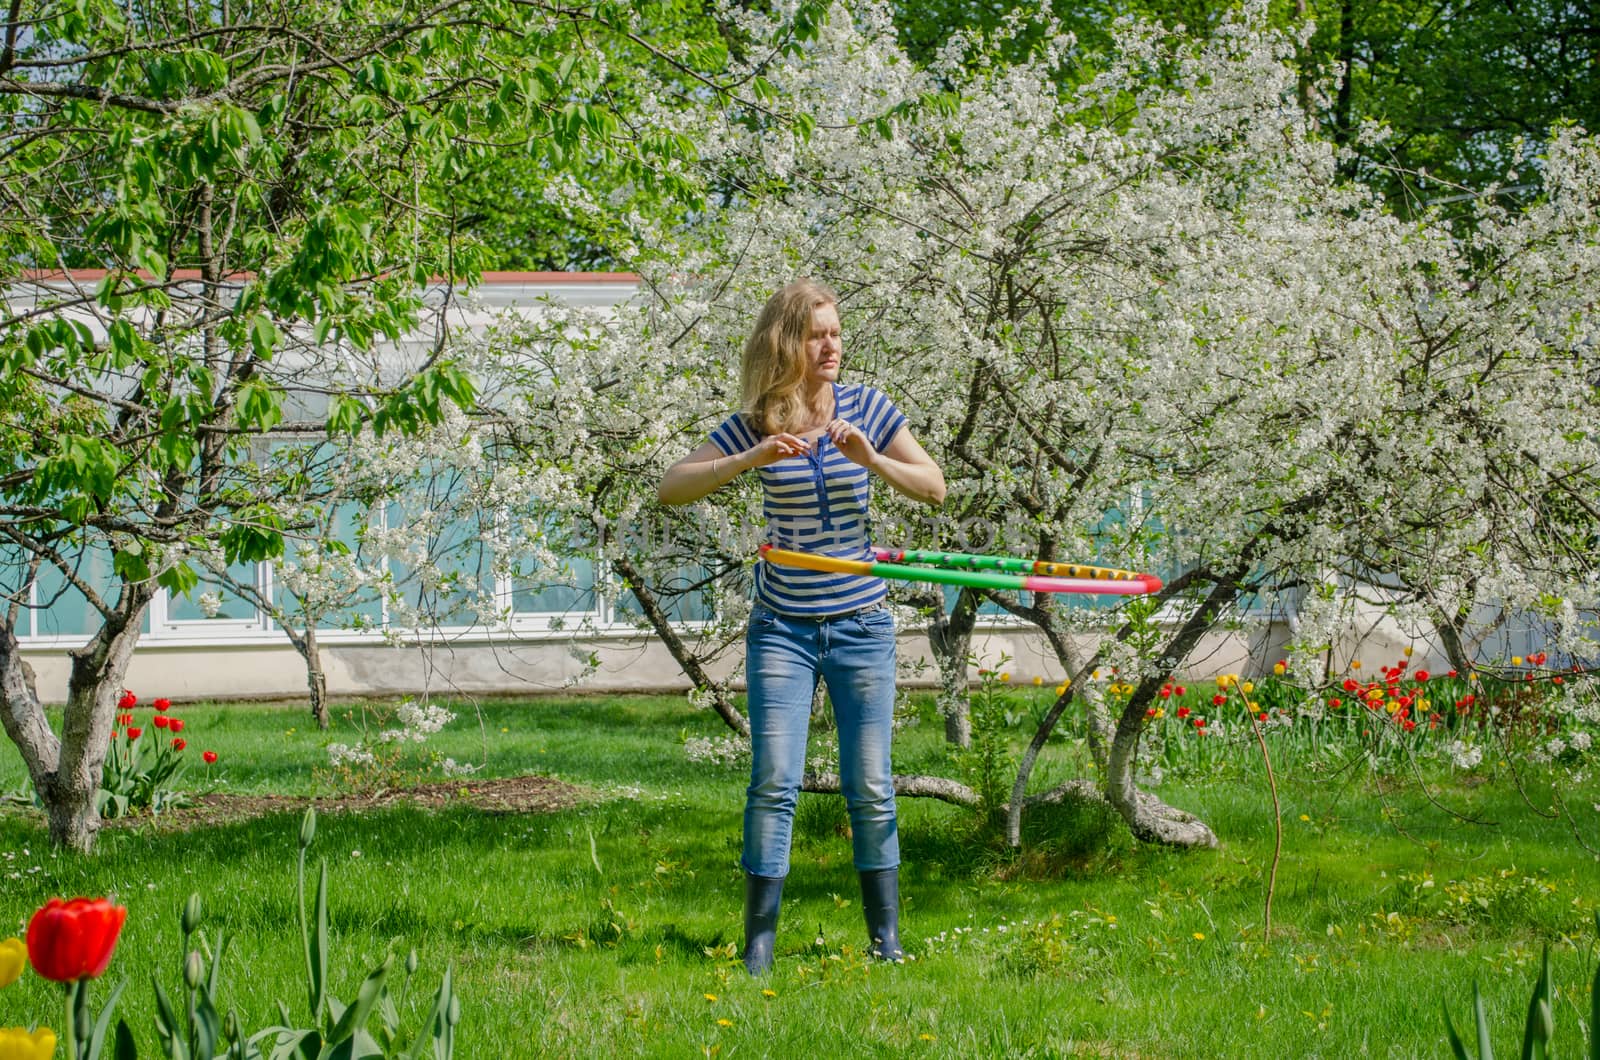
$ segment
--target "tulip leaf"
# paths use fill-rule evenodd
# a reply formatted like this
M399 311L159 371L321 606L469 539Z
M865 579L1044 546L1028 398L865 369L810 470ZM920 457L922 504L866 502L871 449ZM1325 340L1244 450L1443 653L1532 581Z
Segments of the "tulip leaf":
M98 1057L102 1051L116 1005L128 981L124 979L113 988L95 1022L88 1044L88 1056Z
M436 994L430 1011L411 1047L399 1056L399 1060L422 1060L425 1048L431 1043L437 1043L443 1035L448 1033L448 1008L453 995L451 969L447 966L439 989Z
M356 998L336 1024L329 1036L330 1043L336 1044L344 1042L354 1037L357 1031L364 1027L374 1007L381 996L387 976L393 964L392 955L384 960L367 978L360 987Z
M1464 1044L1454 1026L1449 1010L1448 1004L1441 1002L1441 1007L1446 1024L1447 1038L1453 1056L1458 1060L1469 1060Z
M137 1047L131 1030L125 1020L119 1019L114 1033L113 1060L138 1060Z
M1479 1060L1494 1060L1494 1054L1490 1037L1487 1017L1481 993L1476 982L1474 982L1473 991L1474 1014L1478 1041Z
M1530 999L1521 1053L1521 1060L1545 1060L1546 1052L1545 1046L1551 1037L1552 1027L1552 1015L1550 1007L1550 976L1548 943L1543 950L1540 974Z
M320 872L314 899L314 928L310 937L311 954L309 991L313 1022L318 1022L322 1019L326 998L328 967L328 918L327 893L328 877L326 860L320 861Z
M156 999L158 1029L170 1060L188 1060L189 1054L188 1045L182 1032L183 1025L178 1019L169 997L153 973L151 979Z
M228 945L229 939L224 928L219 928L206 984L206 993L214 1005L220 985L220 966Z
M221 1019L209 994L204 990L198 991L193 1013L194 1053L197 1058L210 1058L214 1056L216 1044L220 1036Z
M1600 963L1598 963L1591 991L1591 1017L1589 1025L1590 1033L1590 1060L1600 1060ZM1600 911L1596 911L1595 916L1596 935L1600 935Z

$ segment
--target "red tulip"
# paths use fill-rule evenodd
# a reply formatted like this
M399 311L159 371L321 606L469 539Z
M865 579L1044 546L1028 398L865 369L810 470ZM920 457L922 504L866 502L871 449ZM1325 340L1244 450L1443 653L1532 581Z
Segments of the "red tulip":
M1175 694L1181 697L1186 694L1186 690L1185 686L1175 686Z
M213 751L207 750L202 753L202 759L207 765L214 764L218 759L217 753Z
M124 690L118 702L118 709L125 711L133 709L137 703L137 697L130 691Z
M166 698L157 698L152 704L155 710L159 712L164 712L171 708L171 701Z
M1418 683L1422 683L1427 681L1429 677L1428 671L1424 670L1417 670L1413 676L1414 680Z
M1191 714L1191 709L1186 706L1178 708L1177 717L1181 719L1187 718Z
M130 727L126 730L129 741L136 741L142 733L142 729L138 727Z
M1207 723L1205 717L1196 717L1194 720L1194 724L1197 729L1203 729Z
M1346 679L1343 683L1344 690L1348 692L1355 692L1359 690L1359 683L1353 679Z
M108 966L127 915L126 907L112 904L108 899L76 898L68 901L53 897L33 915L27 930L27 945L30 963L39 975L52 981L68 982L100 976Z
M1458 670L1452 669L1447 672L1447 677L1452 678L1458 677Z
M158 715L152 718L152 722L157 729L164 729L168 727L170 719L163 715Z
M1409 732L1413 731L1416 727L1416 722L1411 720L1406 720L1403 724L1404 731Z
M1329 707L1333 709L1341 708L1342 702L1339 698L1335 697L1329 699L1328 702Z
M1164 699L1169 699L1173 693L1172 687L1168 686L1162 688L1159 693L1159 696Z
M174 718L170 718L170 730L174 733L178 733L182 731L185 723L182 719Z
M1223 694L1219 693L1213 696L1212 701L1214 706L1223 706L1227 701L1227 697Z
M183 751L186 747L186 741L181 738L176 738L172 740L172 746L178 751Z

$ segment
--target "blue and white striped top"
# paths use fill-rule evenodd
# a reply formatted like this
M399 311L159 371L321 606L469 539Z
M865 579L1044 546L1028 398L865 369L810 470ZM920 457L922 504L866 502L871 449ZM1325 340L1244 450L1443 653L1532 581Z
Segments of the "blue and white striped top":
M816 440L811 453L785 458L758 469L763 487L769 541L774 547L858 560L872 560L868 507L870 490L869 471L848 459L824 433ZM756 599L779 614L808 617L844 613L879 602L887 596L883 579L778 566L762 562L756 565ZM833 384L837 416L851 422L880 453L907 421L885 394L864 384ZM724 455L736 455L755 446L762 439L737 412L712 431L709 439Z

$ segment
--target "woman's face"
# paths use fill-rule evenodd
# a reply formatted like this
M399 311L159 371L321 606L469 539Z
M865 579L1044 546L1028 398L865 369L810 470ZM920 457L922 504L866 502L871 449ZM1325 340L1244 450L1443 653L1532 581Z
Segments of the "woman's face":
M810 330L805 342L804 351L806 366L805 382L815 387L838 379L842 349L840 321L836 305L824 304L814 308L812 312Z

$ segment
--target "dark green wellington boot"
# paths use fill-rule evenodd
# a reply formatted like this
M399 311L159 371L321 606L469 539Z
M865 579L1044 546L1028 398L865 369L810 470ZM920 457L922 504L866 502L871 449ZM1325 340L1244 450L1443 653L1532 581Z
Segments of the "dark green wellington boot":
M870 940L868 952L874 957L889 961L899 961L905 957L898 936L898 868L863 871L859 873L863 902L863 908Z
M745 946L742 958L748 973L753 976L765 975L773 964L776 931L779 915L784 879L764 877L747 872L745 876Z

